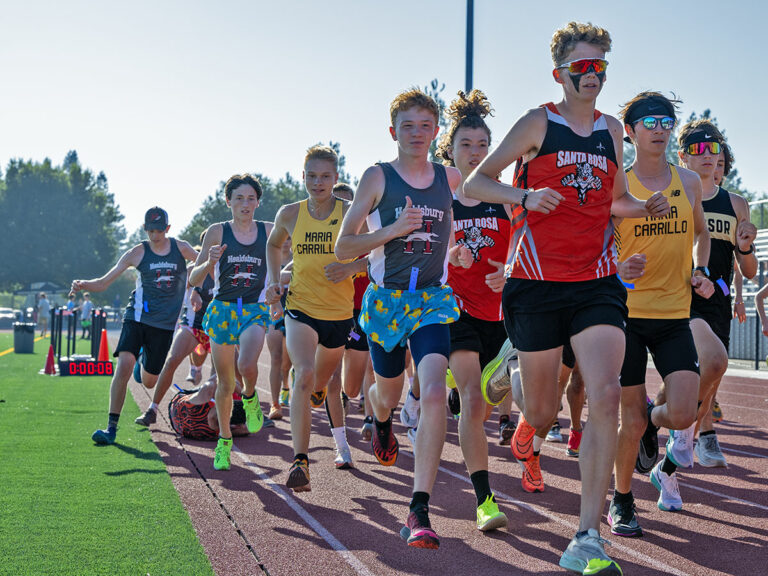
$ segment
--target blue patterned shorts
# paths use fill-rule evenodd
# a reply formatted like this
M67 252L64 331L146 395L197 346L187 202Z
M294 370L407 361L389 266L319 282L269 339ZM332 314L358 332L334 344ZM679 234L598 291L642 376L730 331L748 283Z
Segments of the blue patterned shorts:
M266 330L271 323L268 306L264 302L254 303L248 303L240 305L236 302L227 302L214 299L210 303L203 319L203 328L213 342L220 345L237 345L241 334L254 323L262 327Z

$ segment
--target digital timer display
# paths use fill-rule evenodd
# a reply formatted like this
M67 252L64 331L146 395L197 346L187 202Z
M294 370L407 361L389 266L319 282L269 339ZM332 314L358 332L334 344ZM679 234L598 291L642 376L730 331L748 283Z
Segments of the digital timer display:
M79 360L73 360L71 361L62 361L60 364L60 375L85 376L113 376L113 365L111 361Z

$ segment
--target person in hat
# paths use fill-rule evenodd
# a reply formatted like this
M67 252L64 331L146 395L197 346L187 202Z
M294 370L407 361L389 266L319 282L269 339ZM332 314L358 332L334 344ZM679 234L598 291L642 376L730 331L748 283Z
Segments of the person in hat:
M144 226L148 239L126 251L106 274L99 278L89 280L75 279L70 286L72 295L81 290L100 292L105 290L130 267L136 268L139 276L125 311L120 338L113 355L118 358L110 388L110 403L107 429L97 429L91 437L96 444L112 444L115 440L118 422L125 398L129 378L142 348L142 382L148 388L154 387L171 345L174 327L180 312L186 286L186 261L196 261L197 253L189 243L166 236L170 226L167 212L158 206L148 209L145 215Z

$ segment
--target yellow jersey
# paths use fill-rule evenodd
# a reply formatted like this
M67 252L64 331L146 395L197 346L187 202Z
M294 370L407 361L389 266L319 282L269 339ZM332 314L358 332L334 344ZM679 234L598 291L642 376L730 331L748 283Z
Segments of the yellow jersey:
M628 289L627 304L630 318L665 319L690 318L691 288L690 280L693 263L693 207L689 201L676 167L670 164L672 176L670 184L663 192L670 205L670 212L664 217L626 218L616 227L615 234L616 244L620 262L637 253L646 254L647 260L644 276L627 282L634 283L634 289ZM655 193L642 185L632 170L627 172L629 192L639 200L646 200Z
M286 303L286 309L300 311L315 319L333 321L350 319L353 315L354 286L352 277L348 277L338 283L333 283L326 278L324 268L330 263L339 262L334 253L334 248L340 229L343 217L343 202L336 198L334 208L329 216L323 220L317 220L310 215L308 208L308 199L299 203L299 212L292 237L293 267Z

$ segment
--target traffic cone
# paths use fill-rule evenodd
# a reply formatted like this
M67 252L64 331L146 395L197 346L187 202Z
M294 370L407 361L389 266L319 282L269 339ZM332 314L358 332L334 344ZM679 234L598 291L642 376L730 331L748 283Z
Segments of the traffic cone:
M56 373L54 355L54 350L53 345L50 345L44 370L44 374L49 375L55 375Z
M104 361L105 362L109 362L109 355L107 337L107 333L106 329L102 329L98 355L98 361L100 362Z

